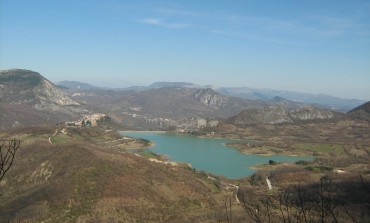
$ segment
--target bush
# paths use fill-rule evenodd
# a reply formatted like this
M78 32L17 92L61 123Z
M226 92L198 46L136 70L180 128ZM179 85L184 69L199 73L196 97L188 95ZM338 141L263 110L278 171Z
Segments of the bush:
M324 166L320 165L322 166L308 166L304 168L309 171L318 173L322 172L331 171L333 170L333 168L329 166Z
M277 163L277 162L273 160L269 160L269 164L272 165L276 165Z
M295 164L298 165L308 165L308 161L302 160L298 160L300 161L296 161Z

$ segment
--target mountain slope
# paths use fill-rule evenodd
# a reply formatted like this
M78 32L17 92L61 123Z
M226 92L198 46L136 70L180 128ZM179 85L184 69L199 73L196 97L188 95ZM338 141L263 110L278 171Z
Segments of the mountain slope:
M77 117L82 113L86 112L79 103L73 100L68 97L52 83L36 72L18 69L0 71L0 107L2 115L0 116L1 122L0 129L8 128L18 126L23 126L38 124L54 123L68 118Z
M244 125L249 124L276 124L280 123L293 122L305 120L326 120L335 118L336 116L340 116L339 113L334 112L329 110L322 109L311 106L302 106L296 109L289 109L281 105L274 105L272 106L264 107L247 109L232 117L227 120L229 123L236 124Z
M370 120L370 101L369 101L355 108L348 112L348 115L356 119L361 119Z
M359 112L363 112L369 114L370 114L370 101L368 102L367 102L355 108L348 112L349 113Z

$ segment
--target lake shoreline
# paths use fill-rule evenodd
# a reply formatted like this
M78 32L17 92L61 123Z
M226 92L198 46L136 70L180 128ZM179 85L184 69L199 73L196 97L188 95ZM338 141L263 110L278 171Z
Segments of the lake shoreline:
M231 140L226 139L202 138L194 135L184 134L159 134L164 132L162 131L122 131L121 134L130 137L144 140L148 142L147 146L150 151L166 157L164 160L179 163L189 163L194 168L215 175L224 176L229 179L238 179L251 176L256 171L251 167L261 164L269 163L269 160L273 160L276 162L288 162L293 163L300 160L311 160L313 157L301 156L303 157L296 156L274 155L268 156L252 154L244 154L226 144Z
M158 131L142 130L121 130L123 131L119 130L117 131L118 133L125 132L140 133L154 133L163 134L168 132L166 131Z
M298 154L296 153L284 151L275 152L271 152L269 149L265 150L263 148L255 149L242 149L234 146L228 145L227 146L229 147L238 150L240 153L245 154L249 154L262 156L266 157L278 155L294 157L304 156L313 157L309 152L305 153L302 153L302 152Z

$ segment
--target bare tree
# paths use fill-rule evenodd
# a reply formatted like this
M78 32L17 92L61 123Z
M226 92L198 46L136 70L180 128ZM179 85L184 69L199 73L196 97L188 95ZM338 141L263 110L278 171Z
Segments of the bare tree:
M333 222L338 222L337 218L339 213L334 210L337 208L337 202L334 201L334 196L333 183L331 179L327 177L322 177L319 182L318 184L314 185L314 190L315 194L318 198L318 205L315 206L320 220L320 222L324 223L328 221Z
M228 209L228 205L226 200L225 203L226 217L227 223L232 223L232 209L231 211L232 206L231 199L229 199L229 207Z
M254 203L250 202L248 206L243 198L243 203L245 211L254 222L258 223L278 221L277 218L282 222L286 223L305 222L303 223L318 222L322 223L331 222L337 222L339 212L337 210L338 203L334 200L334 192L333 183L330 178L322 177L319 182L303 189L300 184L283 190L279 190L277 196L270 195L260 198L258 203Z
M269 196L261 198L258 203L256 203L253 205L249 205L245 202L247 201L243 193L243 200L242 204L244 208L244 209L248 215L253 221L257 223L261 223L265 222L267 217L267 222L270 223L272 222L272 198Z
M13 163L16 153L20 147L21 143L19 139L1 139L0 142L0 182L4 177L5 175L9 170Z
M360 204L354 205L351 206L349 202L345 201L343 201L343 206L342 204L345 213L354 223L365 222L370 220L370 203L368 199L370 195L370 183L365 181L362 175L359 176L360 180L360 185L362 186L360 190L362 191L361 196L362 194L362 199L360 202Z

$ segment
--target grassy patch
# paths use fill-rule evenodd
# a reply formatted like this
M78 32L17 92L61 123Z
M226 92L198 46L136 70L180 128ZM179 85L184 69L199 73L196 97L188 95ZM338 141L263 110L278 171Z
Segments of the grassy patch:
M49 136L50 135L39 134L41 135L29 134L20 134L16 135L8 136L10 135L3 135L5 136L4 138L10 139L14 138L22 140L21 141L23 146L29 144L31 144L38 141L43 140L47 140ZM1 136L0 138L2 138Z
M86 139L84 138L80 135L76 134L72 136L73 138L73 140L77 141L81 141Z
M311 171L311 172L320 173L330 171L334 170L333 169L333 168L329 166L325 166L319 165L317 166L309 166L305 167L305 169Z
M158 159L161 157L156 154L148 150L139 150L141 151L137 152L137 154L143 157L148 158L154 158Z
M0 133L0 138L6 138L7 136L8 135L4 133Z
M33 134L29 135L23 139L25 143L33 143L39 140L47 140L49 136L47 135L36 135Z
M211 189L212 193L217 193L221 192L221 191L218 185L217 186L215 182L211 182L213 183L206 183L207 186Z
M97 142L105 142L113 140L114 139L110 136L108 135L101 135L99 136L93 137L93 140Z
M144 147L150 146L151 144L152 143L148 140L144 139L139 138L141 139L137 139L137 142L141 143L141 145L142 143Z
M57 135L52 137L50 138L52 139L50 139L53 144L64 143L65 143L71 140L70 137L69 137L66 135Z

